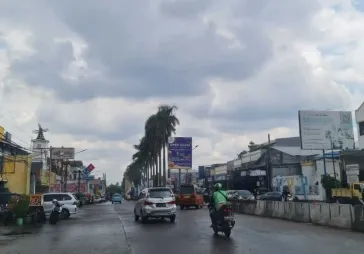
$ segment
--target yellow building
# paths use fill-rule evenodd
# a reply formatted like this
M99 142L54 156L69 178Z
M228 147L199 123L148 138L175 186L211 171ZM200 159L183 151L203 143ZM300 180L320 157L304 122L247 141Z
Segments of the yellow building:
M3 158L2 180L6 182L6 186L10 192L14 193L23 194L29 194L30 190L30 172L31 158L29 155L7 156L5 155Z
M10 192L14 193L23 194L29 194L30 190L30 177L31 157L27 151L18 145L11 141L11 133L5 132L4 128L0 126L0 186L4 186L8 188Z

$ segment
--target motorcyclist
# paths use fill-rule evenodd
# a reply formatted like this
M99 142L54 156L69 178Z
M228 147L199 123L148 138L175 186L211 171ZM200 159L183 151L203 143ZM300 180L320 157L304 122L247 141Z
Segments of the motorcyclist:
M214 186L214 192L211 198L209 205L209 209L212 226L216 221L216 215L218 210L221 205L226 204L228 200L226 192L222 190L222 186L220 183L216 183Z
M283 195L283 199L286 203L288 199L288 195L290 195L289 187L286 185L284 187L283 185L282 197Z

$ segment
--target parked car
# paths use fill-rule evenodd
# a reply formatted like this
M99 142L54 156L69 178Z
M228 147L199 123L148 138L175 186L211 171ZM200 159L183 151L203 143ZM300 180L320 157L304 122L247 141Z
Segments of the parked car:
M282 194L279 192L267 192L263 194L258 196L257 199L259 200L276 201L281 201L282 199Z
M148 188L143 190L140 194L134 208L134 213L135 221L141 219L144 224L149 218L169 218L171 222L174 222L176 218L176 204L175 197L171 189L167 187L156 187L154 188Z
M101 203L101 196L95 195L95 197L94 202L97 203Z
M111 200L112 204L116 203L120 203L121 205L122 201L122 197L121 194L117 193L115 193L114 195L113 193Z
M230 199L234 199L236 196L237 195L235 190L229 190L227 191L226 192L227 197L230 201Z
M255 197L254 196L250 191L246 190L236 190L234 194L234 198L238 199L239 200L255 200Z
M73 194L77 199L79 202L79 207L81 207L81 206L86 204L86 198L85 194L80 192L81 193L75 192L77 193L73 193Z
M68 218L73 214L77 214L78 210L79 201L77 199L72 193L65 192L63 193L49 193L43 194L43 207L46 214L46 215L50 215L51 212L53 207L53 200L56 199L62 206L62 217L64 218Z

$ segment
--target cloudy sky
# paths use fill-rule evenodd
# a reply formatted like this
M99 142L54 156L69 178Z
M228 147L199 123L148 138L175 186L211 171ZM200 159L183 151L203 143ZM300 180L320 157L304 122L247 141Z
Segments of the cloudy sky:
M134 145L143 134L145 120L162 103L175 104L179 108L177 115L181 122L177 136L193 136L195 145L200 145L194 152L194 166L233 159L252 140L258 143L266 141L268 132L275 138L298 135L298 109L326 109L355 110L364 99L364 4L363 0L223 0L90 0L84 1L62 0L0 0L0 124L12 133L14 141L28 148L38 122L50 130L46 136L53 146L73 146L76 150L89 149L77 156L86 163L92 162L99 172L106 172L112 182L121 181L124 169L131 160Z

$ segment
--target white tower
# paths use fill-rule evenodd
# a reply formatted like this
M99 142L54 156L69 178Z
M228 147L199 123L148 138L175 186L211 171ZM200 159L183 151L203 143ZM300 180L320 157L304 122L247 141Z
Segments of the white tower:
M45 134L43 133L48 131L48 129L43 129L41 125L39 123L38 126L38 130L35 130L32 132L37 134L37 138L32 140L32 161L35 162L42 162L42 168L43 170L47 170L47 163L48 147L49 141L45 139L44 135Z

